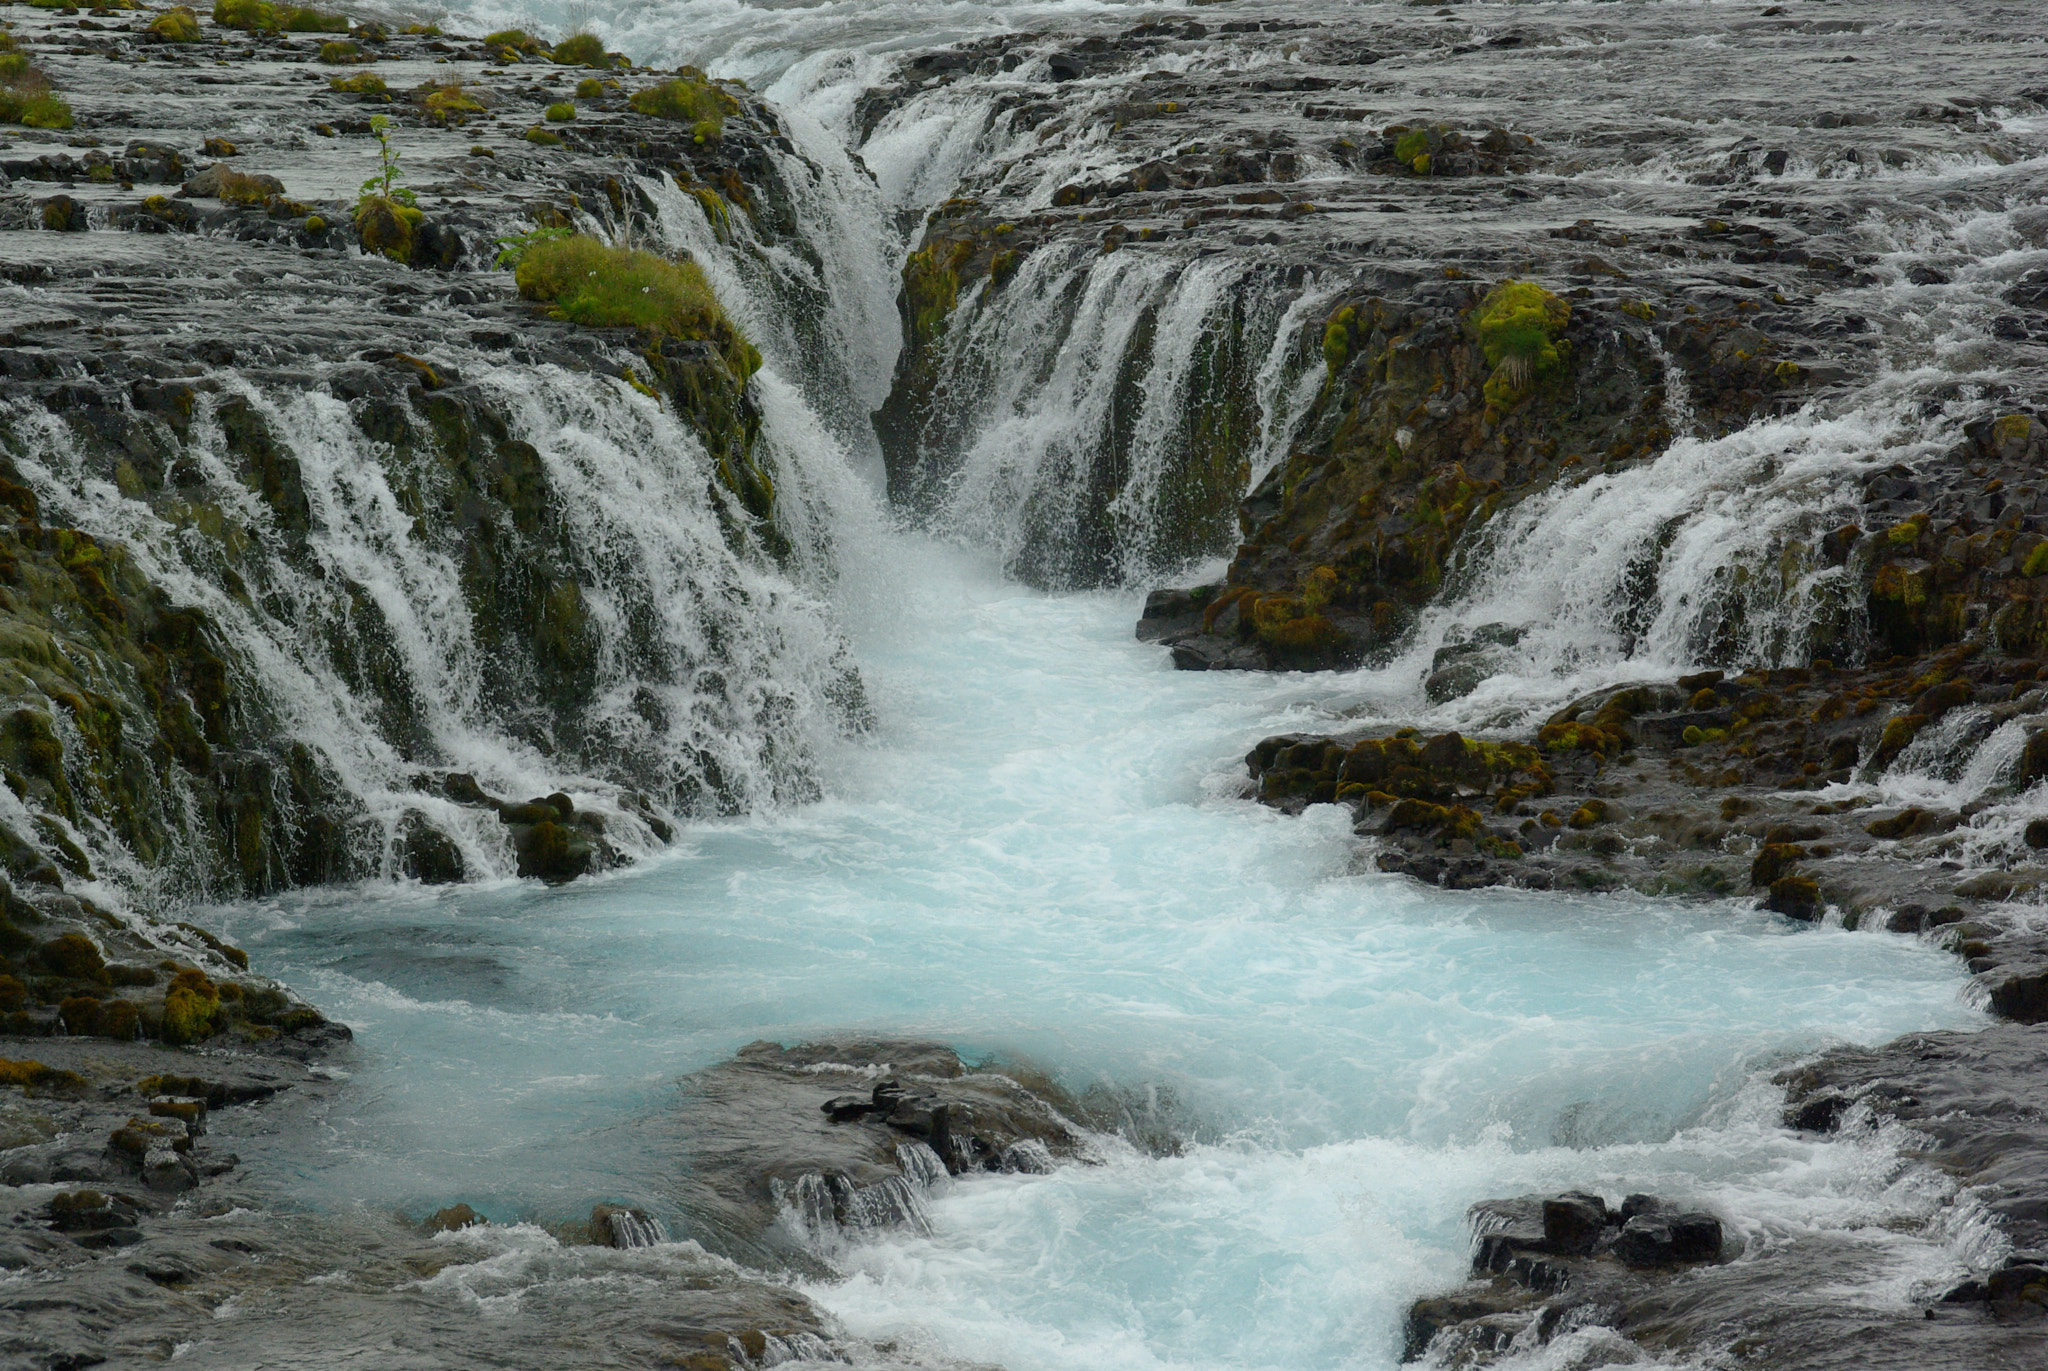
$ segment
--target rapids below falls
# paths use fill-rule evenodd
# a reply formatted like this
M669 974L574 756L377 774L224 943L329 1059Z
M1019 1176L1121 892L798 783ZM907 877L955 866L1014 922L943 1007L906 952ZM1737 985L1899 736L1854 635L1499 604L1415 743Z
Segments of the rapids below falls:
M2045 184L2048 116L1983 106L1963 125L1905 119L2000 63L2048 68L2048 27L2033 5L1794 2L1791 28L1758 2L1375 5L1291 0L1196 7L1076 0L642 0L530 5L508 0L443 18L452 29L589 27L640 61L741 79L783 114L812 262L714 237L682 201L666 246L692 251L766 360L754 386L791 557L737 559L685 493L704 460L691 435L615 385L475 354L463 374L506 397L586 527L593 601L628 581L674 612L644 640L686 657L716 632L720 672L665 677L670 731L636 736L651 769L714 765L734 805L678 822L672 843L626 821L613 829L632 864L556 889L516 880L484 814L442 815L477 879L453 888L392 879L205 906L197 916L355 1033L334 1106L286 1127L220 1114L213 1129L287 1205L336 1220L468 1202L493 1222L410 1298L542 1363L557 1331L646 1298L701 1262L661 1121L678 1081L751 1043L859 1035L941 1039L969 1059L1027 1059L1073 1092L1106 1094L1174 1149L1093 1137L1091 1164L933 1185L927 1226L833 1245L793 1279L852 1335L934 1365L994 1363L1011 1371L1393 1367L1407 1303L1463 1279L1474 1200L1569 1187L1664 1193L1725 1215L1745 1252L1827 1232L1854 1246L1834 1295L1878 1310L1903 1307L1965 1271L1996 1236L1887 1128L1816 1137L1782 1129L1772 1071L1818 1047L1984 1023L1957 959L1916 938L1793 924L1743 901L1440 890L1376 871L1333 806L1290 817L1243 799L1245 748L1270 733L1387 721L1463 729L1526 726L1592 686L1692 668L1706 651L1703 599L1853 495L1858 472L1944 443L1983 387L2041 380L2039 352L1992 338L2001 290L2048 259L2007 222ZM1321 384L1320 320L1356 262L1433 264L1590 217L1612 226L1696 221L1730 196L1764 195L1856 239L1867 268L1820 304L1879 337L1875 374L1728 437L1693 437L1675 392L1671 452L1630 472L1537 496L1427 611L1403 656L1346 673L1181 671L1131 632L1148 588L1216 579L1236 530L1185 530L1172 497L1196 339L1219 318L1242 334L1261 427L1245 488L1282 456ZM890 505L873 425L897 370L899 272L927 213L959 194L1027 216L1067 184L1105 177L1249 117L1296 149L1298 198L1348 209L1302 221L1316 248L1228 226L1150 252L1044 249L986 312L956 320L950 477L914 511ZM338 559L377 594L440 750L509 795L565 790L603 808L603 779L563 775L468 704L488 672L334 404L243 383L302 461ZM1322 98L1373 126L1412 116L1529 130L1554 154L1513 189L1422 195L1320 153L1335 126L1300 107ZM420 803L349 689L251 619L245 648L304 706L298 724L359 795ZM1144 70L1106 62L1050 85L1044 60L928 83L916 56L995 35L1114 38L1145 21L1196 27ZM1168 132L1043 137L1011 119L1026 99L1112 107L1174 82L1294 80L1332 78L1238 111L1211 99ZM1510 668L1448 705L1423 697L1432 650L1462 624L1528 625ZM600 1198L646 1208L669 1241L635 1250L565 1249L541 1227ZM1126 466L1107 538L1081 559L1077 487L1113 428ZM1796 657L1801 588L1747 614L1750 660ZM163 537L127 528L158 578L233 612ZM638 668L617 656L592 710L626 719ZM304 1304L286 1340L321 1365L321 1306ZM83 528L115 517L78 483L64 512ZM1558 1366L1599 1349L1564 1339L1520 1360ZM1775 169L1728 178L1731 154L1771 149ZM37 479L64 488L61 450Z

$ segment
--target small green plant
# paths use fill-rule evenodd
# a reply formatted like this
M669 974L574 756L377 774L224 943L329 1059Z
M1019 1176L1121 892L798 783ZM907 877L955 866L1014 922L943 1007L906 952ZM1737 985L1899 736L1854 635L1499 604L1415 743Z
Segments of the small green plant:
M549 105L544 112L544 117L551 122L566 122L574 120L577 112L574 105L566 102Z
M1402 135L1396 142L1394 148L1394 155L1397 160L1412 163L1416 157L1426 154L1429 150L1429 138L1425 129L1413 129Z
M525 141L541 146L562 146L562 138L538 124L526 130L522 136Z
M1486 389L1491 393L1497 380L1508 394L1525 389L1537 374L1557 364L1560 357L1555 341L1570 319L1570 304L1533 282L1508 280L1492 289L1471 316L1486 360L1498 370ZM1505 398L1488 393L1489 402Z
M555 45L552 55L553 61L558 64L608 68L612 65L601 40L592 33L578 33Z
M723 118L741 111L737 101L707 81L681 77L635 92L627 102L636 113L673 121L691 123L694 140L701 143L716 142L722 135Z
M399 156L392 148L389 135L390 119L380 113L370 120L371 134L377 139L380 163L378 171L362 183L359 204L372 198L381 199L403 206L416 206L416 193L398 182Z
M320 215L312 215L307 217L304 224L305 231L311 235L318 235L324 233L327 227L326 221Z
M329 65L351 65L369 62L376 59L364 53L355 41L343 39L322 43L316 61Z
M604 94L604 83L597 77L587 77L578 82L575 92L578 99L600 99Z
M539 244L575 237L575 230L565 227L540 227L521 234L501 237L493 241L499 249L494 264L500 269L515 269L528 251Z
M149 25L146 31L163 41L183 44L200 42L201 34L198 17L195 11L189 7L179 6L157 16Z

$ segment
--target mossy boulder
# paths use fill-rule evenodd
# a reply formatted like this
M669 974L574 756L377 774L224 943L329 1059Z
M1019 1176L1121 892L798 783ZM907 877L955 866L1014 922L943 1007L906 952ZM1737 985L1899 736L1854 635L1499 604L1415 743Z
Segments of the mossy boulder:
M418 209L381 196L368 196L362 201L356 213L355 226L365 252L378 253L401 263L409 263L413 258L417 231L425 216Z

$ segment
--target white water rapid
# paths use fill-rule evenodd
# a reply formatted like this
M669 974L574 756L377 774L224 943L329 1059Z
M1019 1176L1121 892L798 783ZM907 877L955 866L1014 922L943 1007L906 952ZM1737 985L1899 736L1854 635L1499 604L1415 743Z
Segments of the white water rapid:
M223 1137L246 1157L291 1152L311 1202L431 1209L460 1197L500 1221L573 1217L601 1197L649 1206L684 1240L691 1222L662 1205L673 1162L630 1124L665 1107L676 1075L718 1063L747 1041L861 1032L937 1036L966 1052L1023 1055L1070 1086L1125 1090L1190 1140L1181 1156L1156 1159L1104 1138L1098 1165L957 1182L928 1202L932 1234L891 1236L838 1255L845 1275L807 1288L854 1332L1016 1370L1392 1366L1406 1300L1456 1281L1466 1261L1463 1207L1481 1197L1572 1185L1665 1193L1713 1206L1753 1251L1809 1233L1843 1234L1864 1250L1862 1299L1893 1306L1977 1253L1980 1230L1916 1232L1945 1192L1889 1132L1818 1140L1779 1129L1769 1066L1824 1043L1979 1022L1953 959L1911 938L1802 928L1729 904L1676 908L1635 897L1451 896L1356 868L1348 825L1333 808L1293 820L1236 799L1244 740L1316 719L1338 682L1176 671L1130 636L1131 595L1048 596L1009 585L979 558L892 537L843 571L841 603L880 717L875 736L827 759L824 800L777 816L695 824L673 855L568 888L325 891L214 912L225 933L358 1032L353 1103L309 1157L298 1138Z

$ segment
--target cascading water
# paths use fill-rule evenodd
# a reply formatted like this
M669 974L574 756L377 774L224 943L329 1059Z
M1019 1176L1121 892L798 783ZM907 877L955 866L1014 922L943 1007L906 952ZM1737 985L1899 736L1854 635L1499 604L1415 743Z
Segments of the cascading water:
M654 180L640 185L661 245L693 254L768 361L750 385L788 562L734 547L701 497L716 477L702 444L621 382L451 359L505 405L569 507L575 575L597 631L597 679L576 754L671 795L715 770L727 802L689 818L669 851L620 818L643 863L556 891L503 882L443 893L392 880L223 906L207 916L359 1034L351 1107L322 1120L320 1146L224 1114L216 1132L311 1208L430 1211L460 1195L498 1222L405 1293L439 1319L491 1319L542 1347L593 1290L696 1288L715 1227L688 1207L661 1128L676 1076L727 1060L743 1043L849 1033L941 1037L971 1059L1031 1063L1075 1093L1145 1100L1170 1149L1099 1134L1088 1161L940 1184L929 1163L871 1195L813 1173L782 1189L785 1215L825 1263L804 1288L852 1332L915 1362L1038 1368L1392 1367L1405 1303L1467 1270L1466 1205L1485 1196L1573 1186L1663 1192L1725 1215L1738 1266L1796 1241L1826 1246L1836 1295L1877 1311L1907 1309L2002 1251L1984 1215L1913 1159L1914 1138L1863 1118L1827 1139L1784 1130L1769 1070L1824 1045L1983 1022L1952 959L1913 939L1793 928L1742 903L1445 892L1360 869L1348 818L1325 806L1292 820L1240 800L1249 741L1381 709L1415 718L1428 663L1453 638L1504 627L1491 679L1435 716L1453 724L1519 721L1592 684L1723 657L1771 663L1812 652L1815 623L1853 643L1855 616L1827 611L1842 575L1809 556L1872 466L1922 459L1954 424L1915 369L1979 385L1964 325L1985 303L1963 290L1943 324L1882 275L1848 303L1913 319L1924 344L1871 386L1722 437L1683 436L1653 462L1556 486L1496 520L1392 667L1320 677L1178 672L1130 635L1139 581L1225 549L1234 499L1283 456L1323 383L1315 331L1342 273L1291 264L1250 231L1218 253L1048 242L947 312L942 400L919 418L916 500L937 538L891 528L873 491L863 418L890 397L901 233L968 181L1041 209L1066 181L1124 175L1147 157L1090 133L1054 150L997 104L1052 69L1043 51L978 85L910 92L870 125L863 92L922 79L896 53L1028 27L1188 21L1179 6L889 4L760 10L697 0L609 15L609 41L759 82L787 105L800 245ZM271 578L244 604L195 569L202 536L134 520L49 446L37 492L215 609L251 670L391 833L404 807L426 807L482 873L508 870L491 824L417 796L409 756L329 658L339 582L368 588L417 700L419 746L510 791L615 789L472 704L494 685L432 549L416 546L391 458L313 397L284 398L237 381L302 457L319 521L319 574L256 559ZM1593 139L1547 188L1653 218L1655 187L1730 166L1728 147L1665 158ZM2012 736L1962 710L1940 738L1977 746L1960 775L1909 752L1886 783L1981 784L2010 762ZM1226 35L1146 69L1288 80L1287 26L1315 7L1278 4L1273 47L1239 58ZM579 1256L542 1230L603 1198L648 1212L611 1229L624 1254ZM1624 52L1609 6L1564 6L1539 55ZM1377 270L1403 254L1378 191L1330 257ZM1517 7L1467 7L1486 25L1435 44L1433 62L1483 53L1518 24ZM1346 164L1330 149L1299 154L1303 205L1342 192ZM1973 219L1980 271L2002 283L2036 260ZM1141 104L1137 70L1087 75L1075 108ZM830 1356L810 1334L775 1335L739 1354L761 1366ZM1593 1366L1639 1353L1585 1330L1541 1354ZM1421 59L1345 99L1448 84ZM542 8L483 9L475 28L591 18ZM1191 430L1230 409L1231 432L1204 471ZM1387 34L1436 22L1402 5L1371 10ZM266 510L221 497L260 548ZM1696 19L1638 20L1660 43ZM1561 60L1530 82L1590 81ZM1494 111L1526 91L1457 96Z
M1312 281L1303 273L1219 258L1183 260L1080 248L1039 250L1000 288L993 283L951 315L931 390L933 399L890 451L893 494L944 533L1001 550L1006 565L1028 582L1055 585L1143 582L1228 549L1227 514L1298 412L1300 322L1293 303Z

